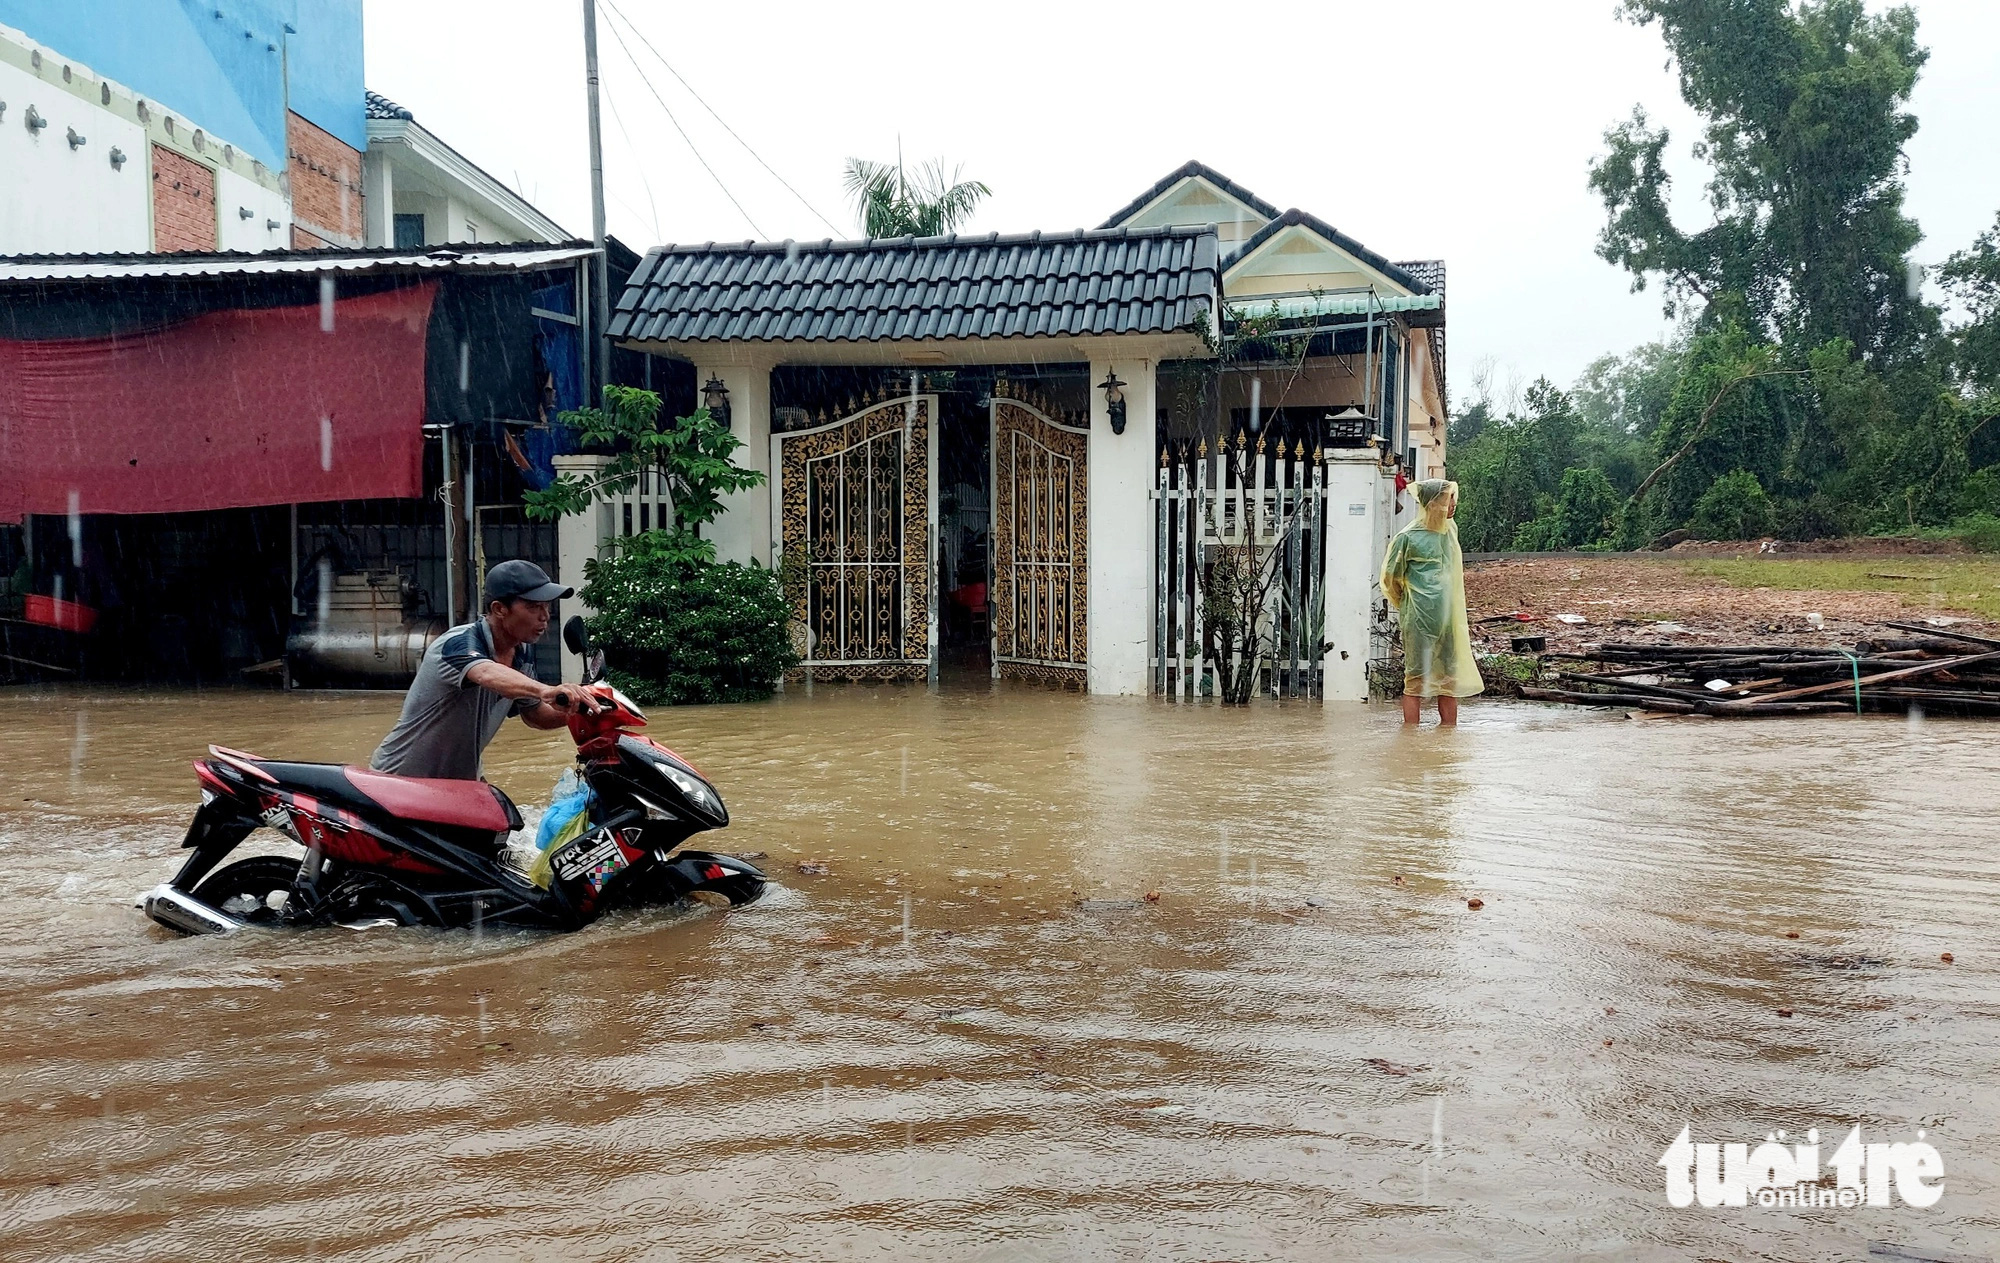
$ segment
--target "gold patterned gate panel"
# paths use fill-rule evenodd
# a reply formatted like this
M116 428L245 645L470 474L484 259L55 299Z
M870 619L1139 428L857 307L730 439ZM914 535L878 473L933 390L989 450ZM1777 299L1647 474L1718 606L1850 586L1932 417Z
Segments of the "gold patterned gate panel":
M1087 686L1087 533L1088 430L1060 422L1032 403L996 395L992 402L993 576L991 599L993 626L993 666L995 677L1029 679L1080 687Z
M803 669L818 679L925 678L931 669L935 613L931 579L931 535L934 396L911 396L872 403L846 418L806 430L776 435L781 550Z

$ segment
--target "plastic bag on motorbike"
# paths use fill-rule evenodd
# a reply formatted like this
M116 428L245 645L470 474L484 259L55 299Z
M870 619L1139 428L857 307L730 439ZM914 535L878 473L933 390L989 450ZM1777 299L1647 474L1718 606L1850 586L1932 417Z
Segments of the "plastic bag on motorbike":
M565 772L555 785L550 802L539 823L535 841L536 856L527 871L528 878L541 889L550 889L553 879L551 858L555 850L583 835L589 825L589 811L595 795L587 783L572 769Z

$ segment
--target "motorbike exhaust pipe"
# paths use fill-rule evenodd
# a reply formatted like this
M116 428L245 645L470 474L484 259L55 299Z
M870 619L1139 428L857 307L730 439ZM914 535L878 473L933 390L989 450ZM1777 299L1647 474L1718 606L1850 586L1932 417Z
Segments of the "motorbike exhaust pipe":
M163 884L146 893L141 900L141 907L150 918L166 927L188 935L231 933L245 927L244 923L192 898L169 884Z

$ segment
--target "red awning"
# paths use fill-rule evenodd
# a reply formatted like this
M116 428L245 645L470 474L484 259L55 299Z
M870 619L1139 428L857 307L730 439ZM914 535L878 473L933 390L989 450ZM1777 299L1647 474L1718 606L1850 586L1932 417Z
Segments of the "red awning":
M322 306L219 311L145 333L86 339L0 341L0 522L18 521L22 514L171 512L378 497L421 496L426 332L436 284L335 301L330 331L323 327Z

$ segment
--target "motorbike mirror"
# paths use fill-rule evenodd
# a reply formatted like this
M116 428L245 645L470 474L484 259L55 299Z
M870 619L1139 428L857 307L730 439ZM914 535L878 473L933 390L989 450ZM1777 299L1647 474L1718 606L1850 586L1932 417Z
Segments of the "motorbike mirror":
M592 649L585 657L585 663L584 674L586 683L593 683L603 678L605 674L605 655L601 649Z
M589 639L584 620L581 616L573 616L564 623L562 636L565 644L570 651L587 659L590 653Z

